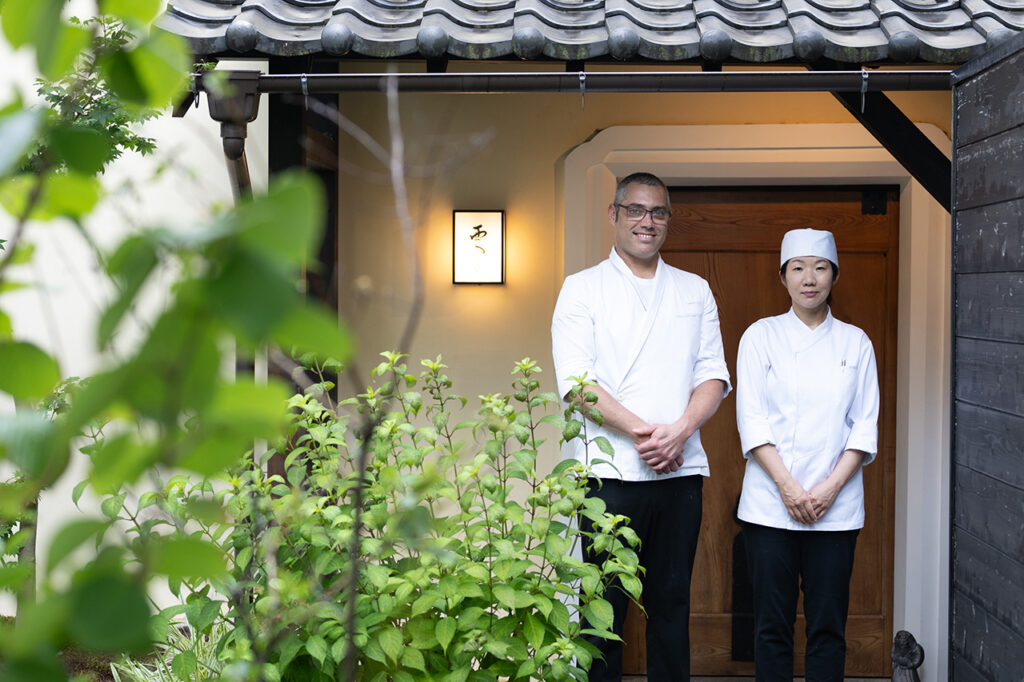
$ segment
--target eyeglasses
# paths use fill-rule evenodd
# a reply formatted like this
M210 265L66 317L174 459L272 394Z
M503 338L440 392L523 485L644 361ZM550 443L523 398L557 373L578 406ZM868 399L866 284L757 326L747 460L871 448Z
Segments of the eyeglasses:
M647 209L642 206L634 204L627 205L615 204L616 208L620 208L624 210L627 219L632 222L640 222L649 213L654 223L663 224L667 223L671 214L668 209L659 207L654 209Z

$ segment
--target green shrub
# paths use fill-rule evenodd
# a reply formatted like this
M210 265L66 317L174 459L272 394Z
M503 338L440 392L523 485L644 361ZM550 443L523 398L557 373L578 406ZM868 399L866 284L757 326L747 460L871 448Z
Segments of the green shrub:
M556 394L539 392L538 367L528 358L515 364L513 395L481 395L479 412L470 420L455 422L466 401L450 393L451 383L440 360L423 361L419 378L409 373L402 354L388 353L373 373L378 383L338 406L328 399L334 386L322 379L291 399L291 436L254 460L251 453L223 486L176 477L160 492L141 496L138 510L121 515L132 523L140 548L157 532L168 547L164 523L174 528L190 562L228 562L224 579L190 581L187 567L167 573L183 603L156 616L157 630L181 615L196 633L208 634L220 622L229 626L218 651L225 679L312 680L583 680L596 650L580 637L580 614L598 636L611 637L612 612L601 593L616 577L635 598L640 592L635 536L620 516L607 515L600 500L584 497L588 469L574 460L563 461L547 476L536 471L543 430L583 437L572 416L577 408L546 414L559 404ZM590 540L611 553L603 567L573 557L582 538L576 524L581 514L593 519L599 534ZM223 550L220 555L198 555L201 539ZM164 511L143 522L150 505ZM212 564L195 568L198 575L210 575ZM123 511L124 496L114 498Z

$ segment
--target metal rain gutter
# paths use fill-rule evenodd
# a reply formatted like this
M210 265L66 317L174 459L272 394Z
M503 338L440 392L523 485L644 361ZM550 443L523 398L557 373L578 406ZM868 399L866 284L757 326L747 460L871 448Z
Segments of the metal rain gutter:
M396 80L399 92L466 93L552 93L761 92L833 92L946 91L951 89L951 72L942 70L860 71L738 71L716 72L653 72L431 73L355 74L259 74L257 88L260 93L324 94L348 92L380 92L385 90L388 80Z

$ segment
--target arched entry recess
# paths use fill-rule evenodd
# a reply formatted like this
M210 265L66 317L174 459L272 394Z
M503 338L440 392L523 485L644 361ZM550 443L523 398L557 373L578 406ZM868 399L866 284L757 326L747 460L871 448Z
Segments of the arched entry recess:
M804 124L792 125L679 126L621 126L604 129L565 155L560 174L563 212L557 218L562 225L562 276L581 270L605 258L614 240L605 215L617 178L638 170L652 171L674 187L872 185L897 185L900 191L896 439L894 509L893 628L910 630L927 650L924 679L946 679L948 602L949 364L950 216L864 129L855 124ZM948 150L951 142L936 128L926 124L922 130L942 149ZM739 453L717 453L721 458Z

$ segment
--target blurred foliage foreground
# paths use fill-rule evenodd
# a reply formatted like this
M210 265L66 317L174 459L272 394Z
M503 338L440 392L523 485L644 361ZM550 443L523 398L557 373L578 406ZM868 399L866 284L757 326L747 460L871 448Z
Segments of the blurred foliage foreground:
M581 381L575 408L544 415L559 400L538 390L537 367L527 359L516 364L513 396L487 395L469 421L455 422L466 401L453 396L441 360L425 361L418 377L408 372L403 355L387 354L367 392L334 405L331 384L319 374L349 356L353 340L332 312L306 300L296 285L320 238L324 202L316 182L302 175L278 176L267 192L188 232L141 228L111 250L101 249L88 217L104 196L101 172L125 151L146 153L153 142L134 134L131 124L167 107L186 83L191 57L179 39L151 28L161 0L101 0L91 21L66 19L63 0L0 0L0 22L7 43L36 57L41 103L29 105L19 99L0 104L0 200L13 226L0 237L0 390L13 399L17 410L0 418L0 456L17 474L0 485L0 586L19 600L16 622L0 624L0 680L66 680L61 649L123 655L112 672L117 679L334 680L410 680L583 679L594 650L580 638L580 614L594 633L609 636L610 607L599 595L615 579L634 596L640 592L633 534L585 495L586 468L566 461L545 477L535 469L542 428L562 439L587 438L579 412L600 420ZM31 232L55 220L72 226L108 279L110 295L89 344L107 361L104 370L83 381L64 380L56 359L37 345L19 338L4 306L10 292L33 285L21 278L34 260ZM40 494L66 474L72 452L88 457L87 477L73 492L76 505L87 492L102 499L98 512L83 511L36 554L35 514ZM314 378L298 396L284 380L236 379L223 369L268 349L284 349ZM594 545L608 557L599 567L572 558L581 513L595 520ZM155 314L140 310L140 292L156 288L163 303ZM167 584L180 603L159 610L150 591ZM127 327L142 335L128 350L116 342Z

